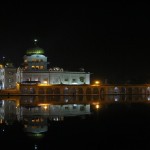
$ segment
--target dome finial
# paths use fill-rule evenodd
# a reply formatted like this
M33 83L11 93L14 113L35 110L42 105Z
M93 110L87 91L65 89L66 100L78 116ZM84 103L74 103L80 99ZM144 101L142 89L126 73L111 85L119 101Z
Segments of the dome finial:
M36 39L34 39L34 45L37 46L37 44L38 40Z

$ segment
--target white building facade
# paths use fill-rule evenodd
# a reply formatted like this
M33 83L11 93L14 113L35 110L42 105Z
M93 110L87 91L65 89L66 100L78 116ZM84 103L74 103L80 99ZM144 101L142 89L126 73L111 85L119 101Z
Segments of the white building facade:
M48 63L47 58L44 54L44 50L42 48L38 47L34 47L34 48L27 50L27 52L25 56L24 57L23 67L17 69L16 77L16 81L19 83L32 83L36 82L38 83L50 85L53 84L74 84L79 85L86 84L90 84L90 74L89 72L85 72L84 69L81 69L81 71L75 72L70 71L66 71L62 68L58 67L52 67L48 68L49 61Z
M6 89L12 89L16 88L16 71L17 69L11 64L13 63L7 63L4 65L5 64L0 64L0 88L1 90Z

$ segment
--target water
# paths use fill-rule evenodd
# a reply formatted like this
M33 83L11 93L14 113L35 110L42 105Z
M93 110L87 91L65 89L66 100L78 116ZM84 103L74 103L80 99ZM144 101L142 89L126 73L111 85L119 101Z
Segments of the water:
M56 149L84 149L88 148L93 149L112 149L116 150L140 149L142 150L150 148L149 139L150 141L150 107L149 96L145 95L111 95L109 96L82 96L78 97L74 96L72 97L54 96L48 97L44 96L40 97L29 96L19 97L1 97L0 104L0 141L2 149L25 149L32 150L39 149L43 150Z

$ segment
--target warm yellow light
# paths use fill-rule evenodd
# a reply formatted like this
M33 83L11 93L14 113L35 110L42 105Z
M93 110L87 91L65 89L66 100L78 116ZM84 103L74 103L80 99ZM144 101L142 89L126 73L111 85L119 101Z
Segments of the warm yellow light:
M0 69L4 68L3 67L2 63L1 65L0 63Z
M48 82L47 81L43 81L43 84L47 84Z
M44 109L46 110L48 108L45 104Z
M94 102L92 103L97 110L101 109L102 106L101 103L97 102Z
M100 85L100 81L98 80L96 80L92 86L99 86Z
M42 104L38 104L38 106L42 106L42 107L46 106L49 107L47 106L51 104L46 103L40 103Z
M96 86L97 85L100 84L100 81L96 80L98 81L95 81Z
M99 106L101 105L97 104L95 105L96 109L99 109L101 107Z
M39 83L41 84L38 84L38 86L53 86L53 85L46 83L48 84L43 83Z

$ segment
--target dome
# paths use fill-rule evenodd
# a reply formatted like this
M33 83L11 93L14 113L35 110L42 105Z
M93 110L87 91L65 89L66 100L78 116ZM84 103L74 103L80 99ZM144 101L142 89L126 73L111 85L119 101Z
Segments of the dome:
M26 51L27 56L28 55L37 54L44 54L44 49L43 49L39 47L33 47L35 48L31 48Z

